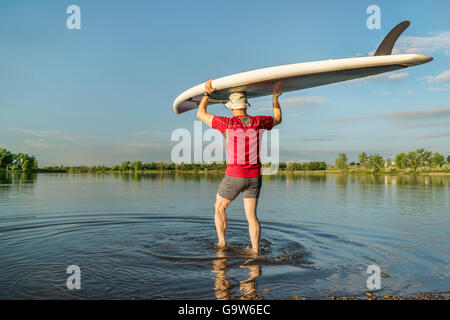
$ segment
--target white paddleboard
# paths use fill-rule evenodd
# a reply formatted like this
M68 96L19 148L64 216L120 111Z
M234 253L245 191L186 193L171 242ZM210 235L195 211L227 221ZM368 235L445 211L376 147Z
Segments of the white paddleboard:
M407 20L396 26L386 37L380 45L375 56L339 59L334 59L277 66L254 70L240 73L212 80L212 86L216 89L209 100L209 104L223 103L227 101L230 93L235 92L246 92L248 99L273 94L275 86L279 92L288 92L370 76L406 68L426 63L432 60L432 57L416 54L410 54L390 55L393 45L403 31L410 25ZM176 114L182 113L197 108L202 98L204 91L204 82L185 91L175 99L173 107Z

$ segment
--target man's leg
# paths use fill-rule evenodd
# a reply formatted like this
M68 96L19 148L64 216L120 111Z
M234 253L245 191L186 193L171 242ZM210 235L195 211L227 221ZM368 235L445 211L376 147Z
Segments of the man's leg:
M257 218L257 210L258 198L244 198L244 209L248 223L249 227L249 233L253 252L257 254L259 251L259 243L261 230L259 221Z
M226 209L232 201L224 198L217 194L215 206L215 215L214 217L216 229L218 237L218 241L217 245L220 246L225 246L226 242L225 234L226 232L227 223L226 214Z

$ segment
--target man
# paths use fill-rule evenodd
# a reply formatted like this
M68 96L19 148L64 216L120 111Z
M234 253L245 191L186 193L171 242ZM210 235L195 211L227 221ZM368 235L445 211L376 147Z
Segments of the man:
M226 139L227 161L227 169L218 191L215 204L215 224L218 237L218 246L222 247L226 245L225 234L227 225L226 208L242 191L243 195L244 209L249 226L249 231L253 254L259 254L260 224L257 218L257 207L260 190L262 185L261 172L261 165L259 155L260 130L270 130L281 122L281 110L278 98L281 94L275 90L273 97L273 116L248 116L246 109L250 106L244 92L237 92L230 94L229 100L225 105L233 114L232 118L215 116L207 112L209 97L215 90L212 86L212 79L205 82L205 92L198 109L197 117L210 127L220 130Z

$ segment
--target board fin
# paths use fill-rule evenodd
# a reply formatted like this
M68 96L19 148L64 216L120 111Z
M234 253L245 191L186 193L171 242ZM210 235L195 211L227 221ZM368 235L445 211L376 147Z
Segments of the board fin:
M374 55L377 56L387 55L391 55L395 43L401 34L409 27L410 23L410 21L403 21L393 28L383 40L377 49Z

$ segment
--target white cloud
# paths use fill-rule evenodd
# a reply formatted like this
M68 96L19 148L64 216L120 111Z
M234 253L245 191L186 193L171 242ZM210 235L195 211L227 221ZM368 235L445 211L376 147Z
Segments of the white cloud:
M376 81L377 82L391 82L393 83L398 82L409 77L409 73L407 72L398 72L396 73L385 73L366 77L352 80L347 82L348 85L355 87L361 87L364 83Z
M450 137L450 131L448 132L437 133L429 134L416 137L419 139L428 139L435 138Z
M436 76L427 76L426 78L429 83L450 83L450 70L447 70Z
M316 106L322 104L329 103L330 101L324 97L320 96L294 96L296 97L291 97L283 99L281 97L279 101L282 108L292 109L305 108ZM266 101L259 104L263 106L266 106L266 108L259 108L259 110L266 110L268 106L272 107L272 102Z
M388 91L371 91L375 94L384 95L389 95L393 93L389 91Z
M49 148L50 146L51 145L47 143L43 140L42 139L38 140L25 140L25 143L29 146L35 148Z
M399 112L383 114L363 116L346 118L342 118L330 121L333 122L346 122L351 121L372 120L377 119L398 120L402 121L407 120L412 120L435 119L441 119L444 117L450 117L450 107L443 107L441 108L427 109Z
M387 73L371 76L365 79L369 80L373 80L380 81L385 80L394 81L398 81L406 78L409 77L409 73L407 72L402 72L398 73Z
M388 79L393 80L397 80L402 79L408 77L409 77L409 73L405 72L401 73L388 74Z
M168 135L168 134L169 133L160 131L152 130L148 131L144 130L144 131L133 132L132 135L138 136L149 135L159 136Z
M433 32L428 36L421 37L407 36L401 37L398 41L396 45L398 52L405 53L421 53L442 52L446 54L450 51L450 31L442 31L440 32Z
M10 127L6 129L8 130L31 135L38 137L50 137L62 139L68 141L74 142L77 140L78 134L74 134L66 131L50 130L35 130L12 127Z
M450 87L430 87L425 89L428 91L433 92L441 92L450 91Z

